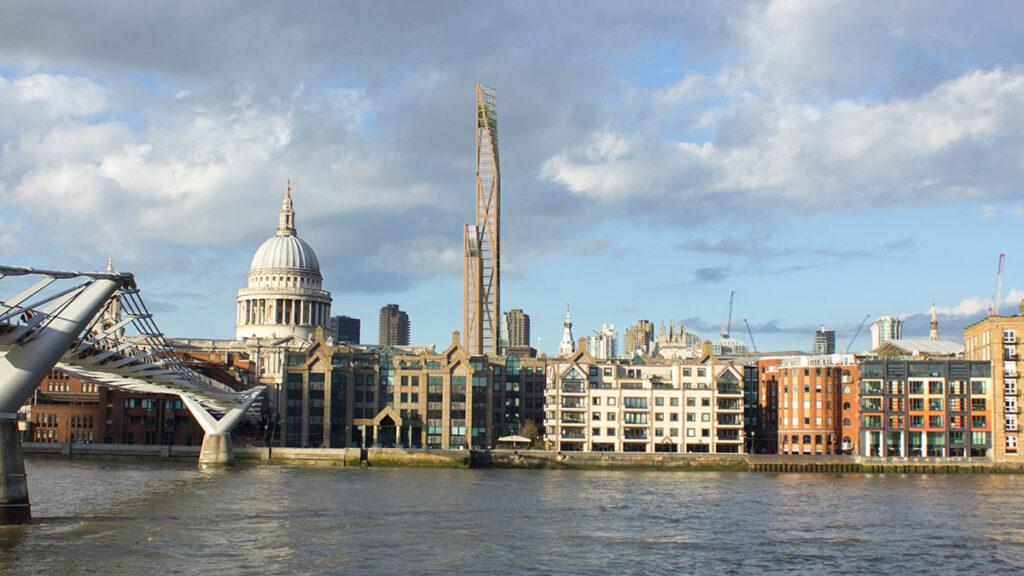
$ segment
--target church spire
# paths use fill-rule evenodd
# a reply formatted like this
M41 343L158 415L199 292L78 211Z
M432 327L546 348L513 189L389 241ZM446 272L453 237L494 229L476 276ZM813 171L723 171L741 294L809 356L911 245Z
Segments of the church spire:
M930 335L928 340L934 341L938 341L939 339L937 323L937 319L935 303L934 298L933 300L931 310Z
M570 306L567 302L567 309L562 339L558 351L559 356L569 356L575 352L575 342L573 341L572 330L572 324L570 314Z
M290 178L287 185L285 198L282 203L282 207L279 218L279 225L277 231L277 236L288 235L292 236L296 235L295 219L290 192Z

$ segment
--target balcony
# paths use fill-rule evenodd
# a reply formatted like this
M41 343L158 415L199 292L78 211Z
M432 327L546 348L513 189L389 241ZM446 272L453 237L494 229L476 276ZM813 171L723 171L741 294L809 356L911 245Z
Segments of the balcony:
M582 428L563 428L561 431L561 438L566 439L574 439L583 440L586 438L584 432Z
M561 415L561 423L579 424L583 424L586 422L584 413L567 413L563 412Z
M741 432L740 430L719 430L717 433L717 440L722 441L742 441Z
M717 385L717 393L720 395L729 395L742 396L742 387L736 385L722 384Z
M719 399L717 403L718 410L723 411L739 411L743 410L743 404L741 400L735 399Z
M563 397L561 400L561 407L569 409L587 409L586 399L581 397Z
M624 428L622 436L624 440L648 440L648 428Z
M743 422L742 415L738 414L718 414L717 418L717 422L719 426L742 426Z

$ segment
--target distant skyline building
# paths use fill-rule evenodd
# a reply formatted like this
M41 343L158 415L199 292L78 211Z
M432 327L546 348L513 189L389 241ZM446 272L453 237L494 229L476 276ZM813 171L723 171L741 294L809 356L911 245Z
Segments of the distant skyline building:
M350 344L360 344L360 338L361 324L360 319L341 315L343 316L333 316L331 319L331 331L336 342Z
M647 320L639 320L637 324L628 328L624 336L624 343L623 356L633 357L638 354L643 355L647 355L650 351L650 346L654 338L654 324Z
M897 340L902 339L902 332L903 320L893 316L882 316L875 320L871 325L872 339L872 350L876 349L883 343L890 340Z
M617 355L617 334L614 328L614 324L603 324L600 332L596 332L586 336L586 345L588 354L599 360L613 360Z
M379 344L391 346L408 346L410 343L410 321L407 313L401 310L397 304L388 304L380 309L379 334Z
M476 180L475 225L464 224L464 313L463 342L472 355L498 354L501 315L500 298L500 172L495 90L480 84L476 84Z
M514 347L528 347L530 344L530 316L520 309L514 309L504 314L504 321L503 325L507 342L507 346Z
M239 290L237 297L236 339L255 338L282 338L290 336L311 340L317 327L330 328L331 294L321 288L323 280L317 256L311 246L298 237L289 181L279 216L279 223L276 233L260 245L252 260L246 288Z
M823 325L815 332L814 341L812 347L812 355L829 355L835 353L835 334L834 330L825 330Z
M559 357L566 357L572 354L576 351L576 347L572 333L572 325L569 307L568 304L564 323L563 324L563 333L558 352Z

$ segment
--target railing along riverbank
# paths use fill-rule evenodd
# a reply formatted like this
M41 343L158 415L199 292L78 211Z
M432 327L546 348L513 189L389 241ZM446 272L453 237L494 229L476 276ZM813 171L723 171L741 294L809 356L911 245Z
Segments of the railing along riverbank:
M235 447L234 454L237 463L334 467L422 467L610 470L744 471L770 473L966 474L991 473L1024 473L1022 465L997 463L988 458L871 458L856 456L642 453L585 452L561 452L538 450L452 450L377 448L329 448ZM120 460L196 461L199 454L199 446L24 443L23 452L29 456Z

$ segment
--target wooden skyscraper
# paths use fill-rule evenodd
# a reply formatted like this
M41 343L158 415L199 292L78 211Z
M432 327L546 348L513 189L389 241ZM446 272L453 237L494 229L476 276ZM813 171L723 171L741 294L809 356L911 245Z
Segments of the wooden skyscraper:
M475 225L464 225L464 344L471 354L497 354L500 317L500 177L496 107L496 93L494 89L476 84L476 180Z

